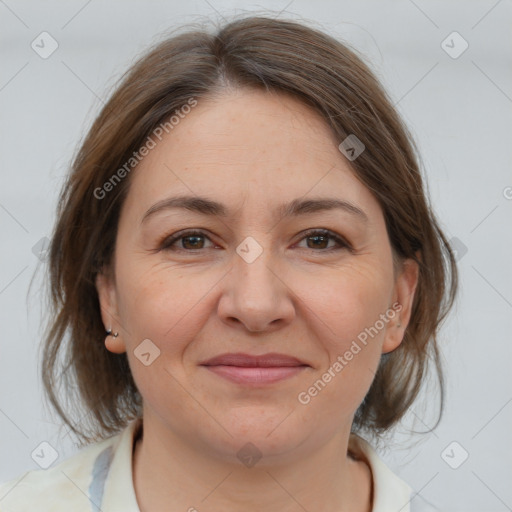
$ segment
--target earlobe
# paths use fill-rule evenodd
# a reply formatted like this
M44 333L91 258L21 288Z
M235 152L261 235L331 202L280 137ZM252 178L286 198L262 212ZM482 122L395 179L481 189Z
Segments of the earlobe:
M400 345L403 339L405 331L409 323L411 317L415 294L419 278L419 267L417 262L411 259L406 259L402 264L401 270L396 279L393 306L395 314L388 324L385 338L382 348L382 353L392 352Z
M104 272L97 274L95 282L100 306L102 321L105 328L105 345L106 349L113 353L120 354L126 351L125 345L119 332L119 327L120 323L118 318L116 297L114 284L109 274Z
M107 331L105 339L105 345L106 349L113 353L120 354L126 352L126 348L123 341L118 332L109 332Z

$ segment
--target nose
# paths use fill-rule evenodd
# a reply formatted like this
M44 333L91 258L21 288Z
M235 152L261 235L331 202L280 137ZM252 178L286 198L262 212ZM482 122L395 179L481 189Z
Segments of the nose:
M286 278L286 273L283 266L276 263L269 250L264 250L252 263L235 253L232 268L223 280L224 288L218 304L218 314L222 321L233 327L241 328L251 332L270 332L288 325L294 318L296 309L294 303L295 297Z

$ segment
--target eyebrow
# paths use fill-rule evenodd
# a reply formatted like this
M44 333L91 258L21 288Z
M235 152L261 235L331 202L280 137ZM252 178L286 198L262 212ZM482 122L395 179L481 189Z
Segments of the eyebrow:
M345 200L341 200L336 198L322 198L302 199L298 198L288 203L282 204L276 209L276 217L280 220L287 217L293 217L336 209L340 209L366 222L368 221L368 217L364 211L355 205ZM178 208L209 216L216 216L225 218L229 216L229 210L224 204L205 197L187 195L167 198L160 201L149 208L144 215L141 221L142 224L150 217L156 213L165 210Z

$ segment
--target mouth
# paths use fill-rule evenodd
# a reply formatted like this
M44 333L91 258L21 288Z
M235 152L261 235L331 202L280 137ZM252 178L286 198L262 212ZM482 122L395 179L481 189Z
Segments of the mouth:
M258 356L240 353L228 353L217 356L202 363L200 365L218 376L235 383L249 385L261 385L270 384L290 378L302 372L311 366L294 357L276 353L270 353Z

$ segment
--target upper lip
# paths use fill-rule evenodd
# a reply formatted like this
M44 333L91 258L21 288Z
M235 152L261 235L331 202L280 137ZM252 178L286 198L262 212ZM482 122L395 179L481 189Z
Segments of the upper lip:
M217 366L221 365L228 366L251 367L283 367L306 366L310 366L294 357L278 353L269 353L261 355L253 355L242 353L225 353L207 360L199 364L206 366Z

